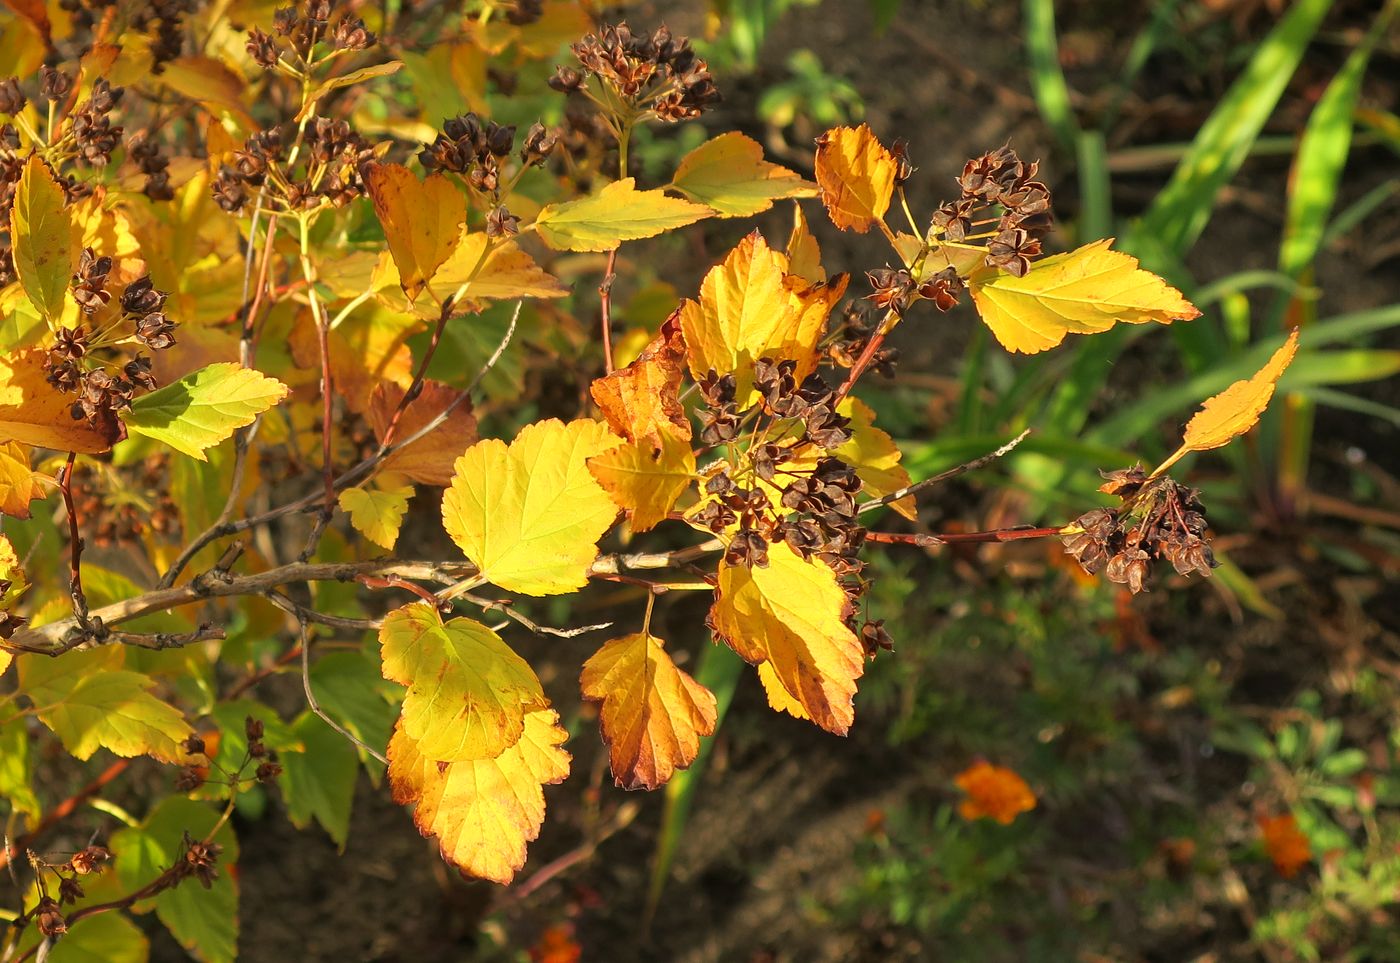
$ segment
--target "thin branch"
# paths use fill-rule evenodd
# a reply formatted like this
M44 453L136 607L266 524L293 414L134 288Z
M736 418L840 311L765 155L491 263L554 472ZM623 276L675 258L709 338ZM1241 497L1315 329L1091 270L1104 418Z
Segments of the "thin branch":
M567 629L539 625L515 609L509 600L493 600L465 593L460 593L456 596L486 611L499 611L531 632L538 635L550 635L563 638L574 638L590 632L603 630L611 627L615 623L609 622Z
M866 532L865 540L869 542L891 544L908 544L920 547L931 547L943 544L1005 542L1028 539L1057 536L1063 532L1064 526L1037 527L1033 526L1018 526L1001 529L977 532L929 534L911 533Z
M33 829L17 838L4 850L0 852L0 867L11 865L14 858L33 846L36 841L57 824L69 816L88 800L96 796L130 767L133 759L118 759L80 790L47 811Z
M619 247L614 247L609 253L604 276L599 286L602 346L605 364L605 373L611 374L614 370L611 323L611 291L616 279L616 265Z
M75 465L76 453L70 452L61 473L60 487L68 523L70 539L70 594L77 624L86 629L90 624L87 603L81 580L81 557L84 545L79 528L79 522L71 491L72 477Z
M304 690L309 706L313 713L333 729L351 742L386 766L389 762L384 754L369 746L348 730L334 720L321 709L313 693L309 673L310 639L307 620L299 619L301 644L301 674Z
M1011 452L1032 433L1032 429L1027 429L1018 436L996 450L978 458L942 472L932 477L910 485L863 504L858 509L858 513L864 513L900 500L908 496L916 494L928 488L968 472L980 469Z

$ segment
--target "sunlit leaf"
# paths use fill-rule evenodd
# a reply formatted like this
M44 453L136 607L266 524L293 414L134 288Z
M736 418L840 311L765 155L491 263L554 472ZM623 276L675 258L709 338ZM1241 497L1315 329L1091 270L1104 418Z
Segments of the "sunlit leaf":
M877 498L908 486L911 482L908 472L900 463L902 454L888 433L874 427L875 413L867 404L849 396L838 409L838 413L851 419L852 438L836 450L836 455L855 469L863 484L862 489L864 494ZM912 520L918 514L913 497L906 497L890 504L891 508Z
M763 146L740 132L732 131L717 136L689 152L681 161L673 179L672 186L693 200L712 208L722 217L750 216L768 210L777 199L816 196L816 186L789 169L763 160Z
M626 178L606 186L595 194L580 199L547 205L539 214L534 226L546 243L557 250L602 252L610 250L622 242L655 236L664 232L688 225L713 214L709 207L666 195L662 190L637 191L634 178Z
M469 875L506 884L525 863L526 844L537 837L546 810L542 785L560 782L568 775L570 755L560 747L569 738L552 709L528 712L520 740L496 758L443 764L423 755L402 728L395 731L388 749L390 783L396 804L414 804L413 820L424 836L437 836L443 857Z
M767 568L720 563L715 601L709 618L715 634L750 664L771 663L773 681L818 725L838 735L845 735L854 719L852 702L865 660L862 644L844 621L849 603L832 570L818 560L805 561L782 542L769 546Z
M275 379L233 363L217 363L198 370L176 382L136 399L123 419L130 433L149 437L199 460L206 460L205 451L231 436L238 429L251 423L258 414L275 406L286 397L289 388Z
M666 431L652 440L625 443L619 447L589 459L588 466L594 477L611 496L618 507L627 510L633 531L648 531L664 519L695 478L696 462L689 438Z
M38 154L31 154L25 163L15 188L9 224L14 270L30 300L41 316L52 324L62 313L66 291L77 264L77 249L73 239L69 215L65 210L65 194L49 167Z
M1223 391L1205 401L1201 409L1188 423L1184 432L1183 449L1201 451L1222 447L1255 425L1271 400L1277 383L1295 356L1298 345L1298 330L1294 329L1282 346L1278 348L1265 366L1248 379L1235 382Z
M686 358L686 348L677 316L673 314L663 324L656 338L629 364L595 380L590 387L592 395L614 432L632 441L654 438L665 432L671 432L691 438L691 426L678 397Z
M788 272L813 284L826 281L827 275L822 265L820 247L810 229L801 205L795 203L793 225L787 244Z
M0 514L19 519L27 519L30 515L29 502L43 497L45 493L39 481L44 476L31 470L29 449L24 445L14 442L0 442Z
M836 227L864 233L884 216L892 197L897 167L893 156L879 141L866 124L856 128L842 127L829 130L817 140L815 169L822 202Z
M716 720L716 696L674 665L661 640L644 631L607 642L584 664L580 682L584 697L601 703L601 729L609 748L612 772L619 787L654 789L668 781L675 770L689 767L699 751L700 737L712 734Z
M427 282L451 254L461 239L466 213L466 202L461 192L443 175L431 175L423 182L404 166L395 164L374 164L368 166L363 174L376 213L380 221L403 288L410 299L415 299Z
M393 549L413 491L413 485L395 483L396 479L380 475L371 487L345 489L338 497L338 504L350 517L353 527L371 541L389 551Z
M1057 346L1067 334L1097 334L1108 330L1120 322L1138 324L1154 321L1164 324L1198 317L1200 313L1180 292L1155 275L1139 268L1137 258L1110 248L1113 239L1103 239L1069 252L1034 261L1029 272L1019 279L1010 273L985 271L969 278L969 285L977 311L1004 348L1014 352L1035 353Z
M526 426L509 445L495 438L477 443L457 460L452 484L444 495L442 510L445 529L485 578L504 589L535 595L560 594L585 585L589 567L597 554L596 542L616 518L617 506L588 471L587 460L622 443L602 422L581 419L568 424L552 419Z
M413 603L389 613L379 631L385 678L407 686L400 726L404 735L413 741L417 752L441 762L495 758L520 740L526 714L549 705L534 671L489 628L465 617L444 621L436 611L424 603Z

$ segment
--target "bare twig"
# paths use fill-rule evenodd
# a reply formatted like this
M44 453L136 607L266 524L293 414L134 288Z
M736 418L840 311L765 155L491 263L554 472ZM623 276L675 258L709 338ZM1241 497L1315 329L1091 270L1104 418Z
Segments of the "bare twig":
M909 544L921 547L931 547L944 544L1005 542L1059 535L1063 530L1063 526L1036 527L1032 526L1020 526L1009 528L977 532L929 534L917 533L866 532L865 540L869 542L892 544Z
M310 681L309 670L310 636L306 619L300 619L301 677L309 708L324 722L355 745L386 766L388 761L385 755L367 744L334 720L322 710L316 699Z
M60 488L67 516L70 538L70 594L77 624L85 629L89 626L89 615L81 578L81 557L84 545L79 528L79 521L76 512L71 490L72 478L77 454L70 452L61 473Z
M605 373L611 374L614 370L611 323L611 291L616 279L616 265L619 248L614 247L609 253L604 276L599 286L602 346L605 364Z
M590 632L602 630L610 627L615 623L609 622L567 629L539 625L515 609L509 600L493 600L466 593L460 593L455 596L488 611L499 611L531 632L538 635L551 635L563 638L574 638Z
M928 488L968 472L977 470L1004 456L1013 450L1032 433L1032 429L1026 429L1021 434L996 450L978 458L942 472L932 477L910 485L865 503L859 507L859 513L864 513L900 500L908 496L916 494Z

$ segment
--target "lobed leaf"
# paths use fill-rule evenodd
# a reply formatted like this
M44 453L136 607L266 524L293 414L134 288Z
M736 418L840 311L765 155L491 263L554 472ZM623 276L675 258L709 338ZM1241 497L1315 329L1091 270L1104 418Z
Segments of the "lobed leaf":
M714 209L722 217L752 216L767 210L779 199L816 196L816 186L791 170L763 160L763 146L742 133L733 131L717 136L689 152L680 162L671 186L693 200Z
M618 446L622 441L601 422L581 419L568 424L552 419L526 426L509 445L494 439L479 442L457 459L453 481L443 497L442 513L446 531L486 579L502 588L535 596L568 593L586 584L589 567L597 553L596 543L617 517L617 507L587 469L588 459Z
M375 487L346 489L339 494L338 503L349 516L353 527L371 541L388 551L392 551L413 491L412 485L385 484L386 476L382 475L376 480Z
M403 703L400 727L404 735L413 741L417 752L442 762L495 758L520 740L527 713L549 706L533 670L490 629L470 619L456 618L444 622L436 610L424 603L413 603L389 613L379 631L385 678L409 687Z
M558 723L558 714L549 708L528 712L519 742L495 758L443 763L424 755L413 738L400 727L394 733L388 749L390 783L395 803L414 806L413 819L422 836L437 836L443 858L468 875L507 885L525 862L527 843L537 838L545 811L543 785L561 782L569 774L570 754L560 748L569 735Z
M716 636L752 665L771 664L771 681L779 687L786 700L769 700L780 710L787 699L800 706L808 718L830 732L845 736L854 719L853 697L866 660L861 642L844 622L849 602L830 567L816 560L804 560L782 542L769 546L767 568L752 568L720 562L715 600L708 619Z
M123 420L129 432L151 438L200 461L208 460L204 451L231 437L236 430L249 424L261 413L280 403L288 395L288 388L277 380L234 363L217 363L202 368L173 383L135 400Z
M607 185L597 193L580 199L546 205L533 224L546 243L557 250L588 252L603 252L617 247L621 242L651 237L696 222L715 213L709 207L666 195L663 190L637 191L634 178L626 178Z
M687 768L698 755L701 737L713 734L716 722L716 697L674 664L661 640L644 631L607 642L584 663L580 681L583 697L600 703L602 736L609 747L612 774L621 788L653 790L667 782L676 770Z
M25 292L37 311L52 327L62 313L68 285L76 268L78 251L74 241L69 215L65 210L66 196L49 167L38 154L30 154L24 165L15 188L9 223L14 269Z
M839 228L865 233L884 217L892 198L897 167L895 160L865 123L856 128L842 127L829 130L817 140L815 171L822 201L833 223Z
M1180 292L1155 275L1139 268L1136 257L1110 249L1112 239L1102 239L1069 252L1041 259L1021 279L1004 272L973 274L968 283L977 310L1002 346L1011 351L1034 354L1059 345L1067 334L1093 334L1107 331L1119 322L1138 324L1154 321L1161 323L1197 318L1200 313Z
M588 460L589 470L618 506L628 512L632 531L648 531L664 520L695 479L696 461L689 437L666 432L657 441L629 442Z
M113 418L105 418L92 423L71 416L72 396L65 395L47 383L43 365L48 352L40 348L28 348L0 357L0 418L0 442L11 441L43 448L92 454L106 452L123 435L121 425Z

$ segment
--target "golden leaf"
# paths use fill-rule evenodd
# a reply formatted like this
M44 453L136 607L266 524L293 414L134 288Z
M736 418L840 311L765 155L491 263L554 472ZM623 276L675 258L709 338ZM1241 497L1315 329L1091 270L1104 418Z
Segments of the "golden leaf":
M529 298L561 298L571 293L558 279L540 267L536 261L512 241L498 241L482 261L488 239L483 232L468 232L430 280L428 289L438 298L445 298L456 293L463 284L471 280L456 305L456 314L479 308L483 301ZM398 291L392 289L399 281L394 264L388 261L380 264L373 280L380 301L396 310L413 312L420 317L436 319L441 310L435 303L413 305Z
M882 219L889 206L893 192L897 165L892 155L879 141L867 125L863 124L859 128L842 127L829 130L817 140L815 170L822 200L833 223L839 228L865 233L874 224Z
M854 719L852 702L865 659L862 643L843 621L849 603L832 570L818 560L804 560L781 541L768 547L769 565L765 568L720 563L715 601L709 617L715 635L751 664L771 663L772 679L818 726L839 735L845 735Z
M451 486L445 491L442 508L445 530L488 580L502 588L535 596L568 593L587 583L589 567L597 555L596 541L612 526L618 508L588 470L587 460L622 443L602 422L581 419L568 424L552 419L527 425L508 446L496 438L478 442L457 459Z
M877 498L911 485L910 475L900 463L902 454L890 435L882 430L874 427L875 412L864 402L849 396L838 409L838 413L851 419L851 439L835 450L836 455L855 469L863 484L862 493ZM912 520L918 514L913 496L908 496L889 505L898 513Z
M424 756L401 726L396 729L388 748L390 785L395 803L415 805L413 819L423 836L437 836L442 856L467 875L507 884L525 863L527 843L536 839L546 811L542 785L561 782L568 775L570 755L560 747L569 738L552 709L541 709L527 713L519 742L495 758L445 763Z
M789 272L812 283L824 282L828 278L822 265L820 248L810 229L801 206L794 204L794 222L786 247Z
M453 464L477 439L477 427L470 400L466 399L454 408L446 421L420 440L396 450L384 460L385 470L401 473L420 483L441 487L451 484ZM395 432L395 439L400 442L410 438L457 401L461 392L443 383L425 379L419 395L404 409ZM366 418L378 439L382 442L393 414L404 397L406 389L392 382L380 382L370 396Z
M372 164L367 167L364 176L374 208L384 230L389 249L400 276L400 284L410 300L415 299L427 282L452 253L460 241L466 214L466 200L448 178L434 174L421 182L405 166L394 164Z
M24 445L14 442L0 442L0 514L19 519L30 518L29 502L45 496L38 480L47 477L31 470L29 449Z
M379 631L385 678L409 687L403 703L400 727L404 735L412 740L417 752L440 763L495 758L520 741L528 712L549 706L532 668L488 627L465 617L443 621L437 610L422 602L409 604L388 614Z
M1018 278L1008 273L985 271L968 279L976 309L1002 346L1013 352L1037 353L1059 345L1067 334L1093 334L1107 331L1119 322L1138 324L1154 321L1164 324L1198 317L1200 312L1177 290L1155 275L1139 268L1136 257L1109 249L1113 239L1102 239L1069 252L1035 261L1026 276Z
M715 137L691 151L680 161L671 186L695 201L714 209L722 217L750 216L768 210L777 199L816 196L816 186L789 169L763 160L763 146L741 133L733 131Z
M594 477L610 495L617 506L628 511L633 532L647 531L664 520L695 478L696 462L688 435L684 437L666 430L653 439L625 443L619 447L588 459L588 466Z
M338 504L349 516L353 527L371 541L389 551L394 548L413 490L412 484L400 484L402 476L385 473L376 477L373 487L345 489L338 497Z
M584 698L601 702L601 730L609 749L612 773L621 788L653 790L666 783L677 769L686 769L698 755L701 737L712 734L716 723L716 696L674 665L661 640L644 632L608 641L584 664L580 682Z
M47 351L38 347L10 353L0 361L0 395L8 402L0 405L0 441L16 441L28 445L63 451L93 454L107 451L123 434L120 424L111 416L90 425L86 420L75 420L69 412L75 396L66 395L47 383L43 367Z
M700 301L685 300L680 309L680 322L687 348L690 372L697 381L711 371L737 374L741 404L748 392L752 377L747 369L759 358L797 361L795 377L799 383L817 367L817 348L831 307L844 291L847 278L841 274L830 283L813 285L786 272L787 258L772 249L756 231L743 239L721 263L710 270L702 283Z
M1222 447L1254 426L1269 404L1278 381L1293 360L1298 347L1299 333L1296 327L1263 367L1249 379L1235 382L1223 391L1205 401L1200 410L1188 423L1184 432L1183 449L1201 451Z
M590 392L614 432L632 441L657 437L667 430L682 434L688 440L691 436L691 425L679 400L679 393L686 350L677 312L672 314L662 325L659 333L633 362L593 381Z
M1037 799L1021 776L1009 768L992 765L984 761L979 761L955 776L955 783L967 796L959 805L959 814L965 819L989 818L1007 826L1021 813L1034 809Z
M25 163L15 188L9 226L15 274L36 310L52 325L62 313L69 281L76 268L77 256L64 191L45 162L36 154L31 154Z
M666 231L691 224L714 213L709 207L666 195L663 190L637 191L634 178L626 178L607 185L598 193L575 200L546 205L533 224L546 243L557 250L588 252L607 252L624 241L653 237Z

